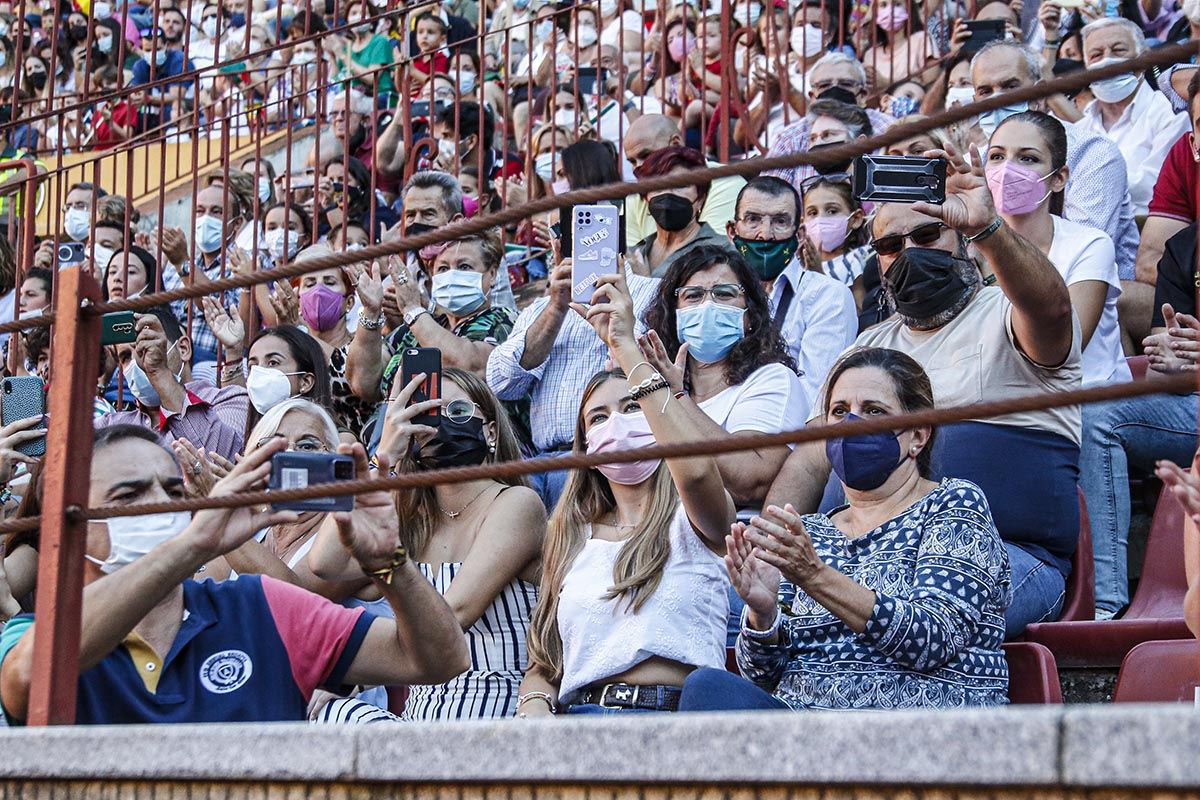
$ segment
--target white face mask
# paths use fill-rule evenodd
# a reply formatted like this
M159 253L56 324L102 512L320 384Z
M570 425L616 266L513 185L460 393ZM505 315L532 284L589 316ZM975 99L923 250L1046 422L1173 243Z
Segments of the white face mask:
M458 155L457 148L454 141L444 138L438 140L438 151L443 161L453 163L456 159Z
M594 25L579 25L576 36L578 44L582 47L588 47L595 43L598 37L597 30Z
M215 17L211 17L201 22L201 28L205 36L210 39L216 38L217 32L217 21Z
M213 253L219 251L224 243L224 226L222 220L212 216L205 214L196 218L194 226L194 241L200 253Z
M91 256L93 263L102 273L106 273L109 264L116 251L113 250L101 244L96 243L91 246Z
M314 52L305 50L296 52L292 57L290 63L294 65L305 65L315 63L316 59L316 53Z
M1138 75L1133 73L1124 73L1091 84L1093 95L1102 102L1109 103L1117 103L1126 99L1137 89L1140 79ZM1129 59L1112 57L1104 59L1090 66L1091 69L1095 69L1121 63Z
M458 87L460 95L468 93L474 90L477 82L477 77L476 73L463 71L459 76L458 81Z
M71 207L66 210L64 221L64 230L71 239L78 241L85 241L90 231L90 210Z
M1191 24L1200 24L1200 0L1183 0L1181 7L1184 15Z
M790 37L790 44L793 52L806 58L810 58L820 53L823 48L823 32L817 27L809 23L802 26L793 28Z
M250 370L246 380L246 389L251 403L259 414L266 414L271 408L292 397L291 384L287 377L296 375L305 374L300 372L286 373L272 367L254 366Z
M87 560L99 566L100 570L106 574L110 574L134 562L160 545L178 535L191 523L191 513L184 511L179 512L110 518L106 521L109 535L110 551L108 557L103 561L85 554Z
M956 104L959 105L967 105L974 102L974 88L971 86L950 87L946 94L945 108L949 109Z
M265 232L265 241L269 251L274 260L278 263L283 261L285 257L289 261L294 259L299 249L299 235L296 231L280 228Z
M613 16L617 13L618 7L618 0L600 0L599 6L602 17L608 18Z
M113 9L111 3L107 2L97 2L92 6L93 15L96 20L103 20L111 18Z
M576 113L576 109L558 109L554 116L554 124L561 126L571 128L575 127ZM586 115L580 115L580 122L586 120Z
M264 203L268 201L271 195L272 183L270 177L263 175L258 180L258 199Z
M534 164L534 172L544 181L548 183L552 181L554 176L554 153L547 151L536 156Z

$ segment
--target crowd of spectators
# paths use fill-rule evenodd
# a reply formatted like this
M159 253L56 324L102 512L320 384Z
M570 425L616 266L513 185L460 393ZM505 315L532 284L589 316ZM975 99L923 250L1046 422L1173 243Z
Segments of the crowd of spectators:
M421 4L363 2L30 0L0 3L0 160L34 158L42 182L34 194L15 168L0 175L0 318L37 316L50 308L59 268L89 270L112 301L312 261L302 276L175 302L136 315L136 340L102 348L96 375L89 505L221 496L264 488L281 453L345 455L361 477L753 435L1134 381L1128 358L1141 355L1151 376L1196 373L1200 357L1196 231L1200 72L1188 62L1106 77L1077 92L1003 106L887 146L879 154L942 159L947 173L943 203L861 202L853 188L856 163L822 163L712 180L700 171L720 163L825 150L1076 70L1117 64L1157 46L1200 38L1200 0L958 2L954 0L688 0L450 0ZM351 512L243 507L88 522L77 721L85 723L288 720L348 723L662 711L996 706L1009 702L1004 643L1061 614L1085 507L1094 547L1096 619L1118 618L1129 604L1130 480L1156 472L1200 520L1200 480L1186 471L1197 449L1197 394L1164 394L690 458L631 462L357 495ZM330 267L327 259L558 194L622 182L619 267L577 303L571 205L390 257ZM186 197L136 204L98 168L69 183L51 161L93 151L164 152L168 143L249 135L258 146L195 176ZM22 724L30 708L39 535L6 535L0 559L0 722ZM0 428L0 496L8 519L40 513L45 459L24 452L47 428L35 416ZM43 329L4 337L5 375L51 381L52 337ZM404 367L432 348L440 355L441 396L421 396L427 375ZM18 223L32 199L50 220L31 243ZM1004 34L978 47L969 20L1003 20ZM664 176L684 184L643 193L636 182ZM183 227L162 218L172 202L187 215Z

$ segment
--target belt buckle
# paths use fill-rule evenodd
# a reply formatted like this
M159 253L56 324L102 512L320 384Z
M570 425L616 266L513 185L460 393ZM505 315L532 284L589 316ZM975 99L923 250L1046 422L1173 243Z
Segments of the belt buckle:
M610 709L617 709L635 707L637 702L639 687L620 684L607 684L602 687L599 705L603 708ZM610 690L614 690L614 699L621 701L627 705L612 705L608 703L608 698Z

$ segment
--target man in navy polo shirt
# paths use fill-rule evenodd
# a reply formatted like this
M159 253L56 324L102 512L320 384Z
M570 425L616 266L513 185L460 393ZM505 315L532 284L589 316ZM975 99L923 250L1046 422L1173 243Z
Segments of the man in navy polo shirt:
M180 50L171 48L163 30L157 26L139 30L141 59L133 64L130 87L159 82L194 70L194 66ZM152 87L147 93L145 102L153 108L148 116L147 129L152 128L168 121L181 110L183 101L189 90L189 83L185 80Z
M221 583L189 580L201 565L242 545L263 527L296 520L296 514L246 507L91 521L88 528L76 722L87 724L304 720L310 696L317 687L441 683L466 670L469 658L462 629L445 601L407 558L399 543L397 510L389 492L358 494L353 512L335 514L342 542L370 575L395 612L396 620L367 615L268 577L249 575ZM90 505L159 502L183 498L183 480L174 457L147 428L124 424L96 431L89 496ZM0 700L9 721L18 723L27 716L36 622L29 615L12 618L0 636ZM256 450L214 487L211 497L266 488L271 456L288 446L279 438ZM340 449L355 458L359 476L368 474L369 466L361 444Z

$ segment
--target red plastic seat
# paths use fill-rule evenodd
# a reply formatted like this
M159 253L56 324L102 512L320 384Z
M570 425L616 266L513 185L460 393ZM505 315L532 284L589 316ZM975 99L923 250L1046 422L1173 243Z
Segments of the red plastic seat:
M1165 641L1151 641L1140 644L1130 650L1123 662L1114 692L1113 702L1173 702L1196 703L1200 697L1200 643L1193 639Z
M1148 539L1141 580L1126 615L1120 620L1065 621L1029 625L1024 639L1044 645L1050 649L1060 667L1118 667L1132 648L1146 641L1192 638L1183 618L1183 600L1187 589L1183 558L1183 509L1171 494L1164 492L1159 497Z
M1136 381L1145 379L1148 369L1148 357L1143 355L1127 357L1127 364L1131 371L1133 379Z
M1044 646L1028 642L1013 642L1002 645L1009 671L1009 699L1011 704L1059 704L1063 703L1057 667L1053 654Z
M1080 526L1077 546L1073 556L1071 573L1066 582L1064 606L1058 621L1094 620L1095 607L1095 581L1092 538L1085 498L1080 489L1079 494L1080 516Z

